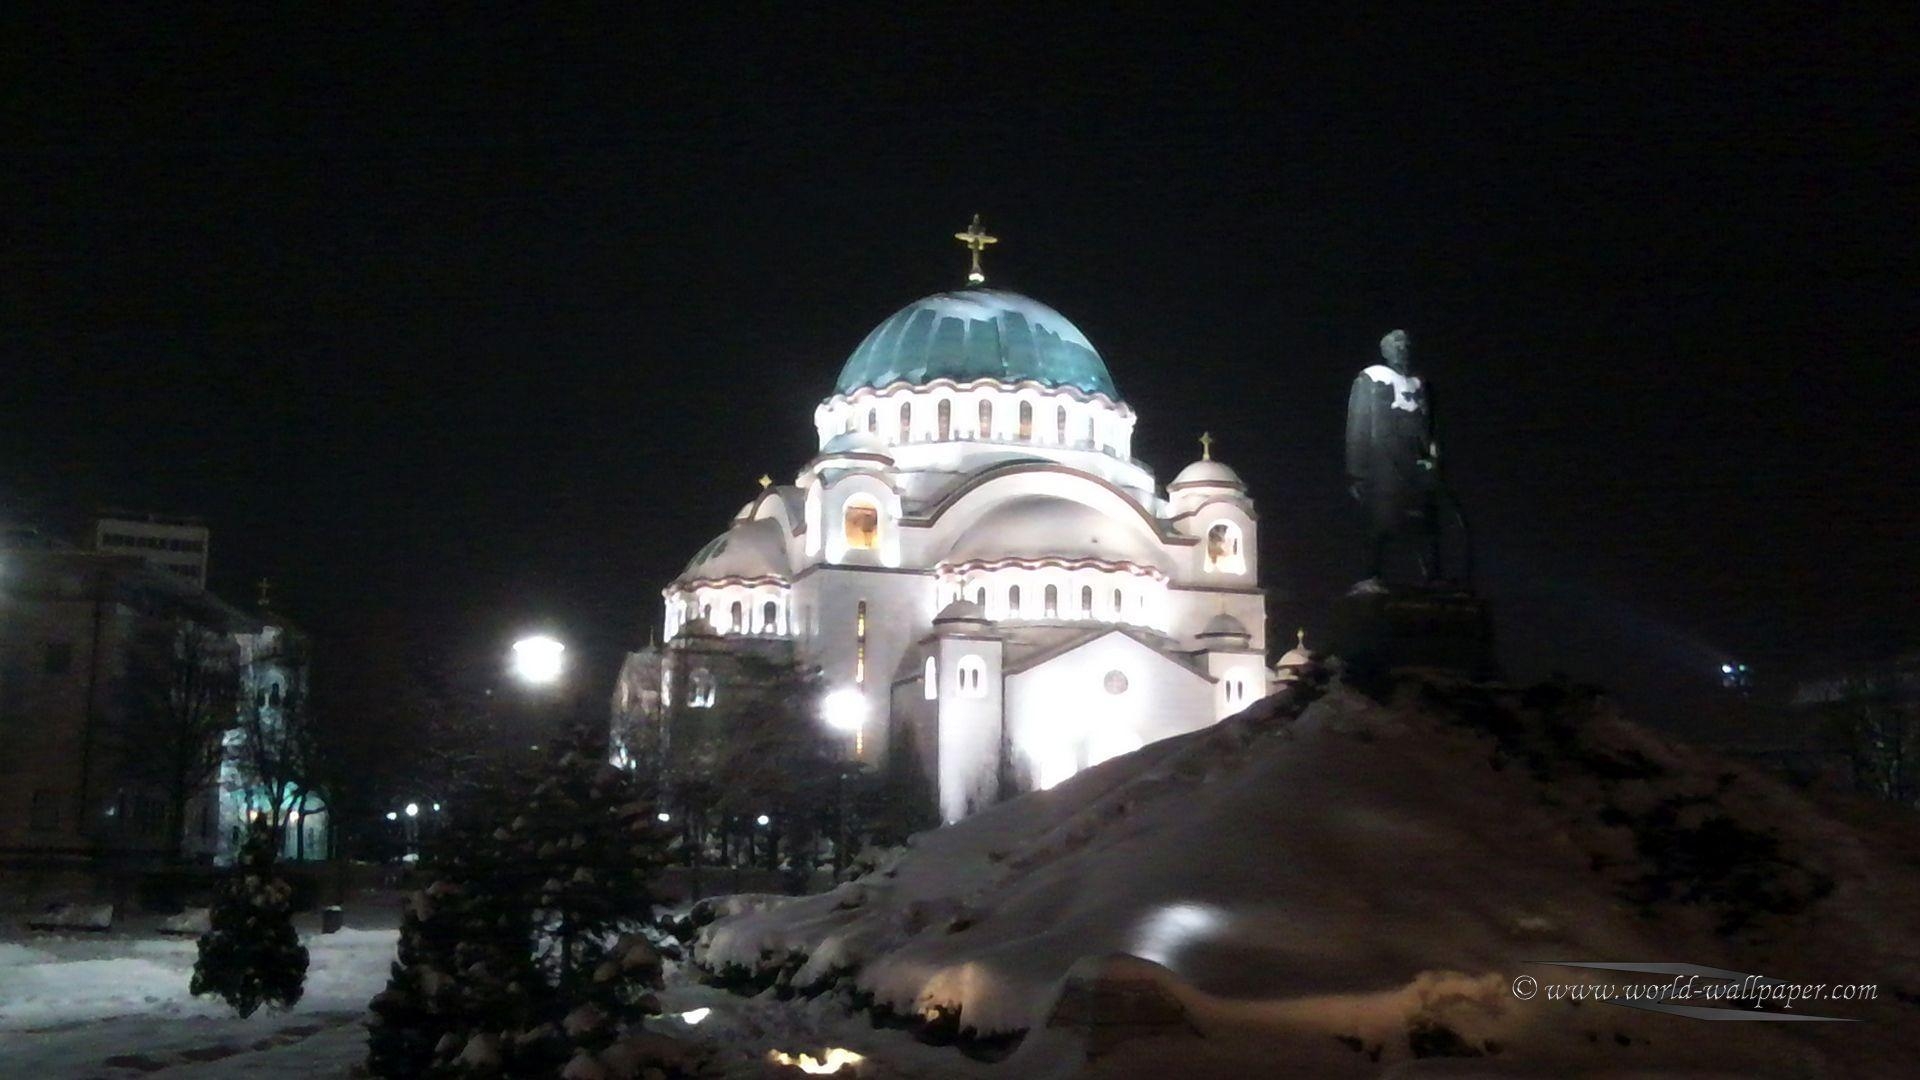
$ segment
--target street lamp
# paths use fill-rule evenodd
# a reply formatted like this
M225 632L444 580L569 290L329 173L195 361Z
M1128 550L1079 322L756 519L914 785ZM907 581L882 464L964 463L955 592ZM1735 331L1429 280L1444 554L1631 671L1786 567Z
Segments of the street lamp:
M557 682L563 672L565 644L547 635L535 635L515 641L512 647L512 672L522 681L532 685L547 685Z

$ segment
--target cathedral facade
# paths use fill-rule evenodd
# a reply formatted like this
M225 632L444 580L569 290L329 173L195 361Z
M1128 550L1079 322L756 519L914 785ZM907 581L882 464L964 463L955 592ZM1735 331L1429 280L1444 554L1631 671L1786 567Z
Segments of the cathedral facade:
M872 330L847 359L832 390L812 413L819 450L786 484L762 478L763 488L663 591L665 653L694 657L733 647L782 647L821 670L827 689L822 718L844 731L848 753L876 766L923 769L947 822L1015 791L1048 787L1087 767L1150 742L1208 725L1267 694L1268 682L1254 506L1238 474L1206 452L1160 489L1151 470L1130 454L1136 415L1087 336L1054 309L1020 294L977 286L915 300ZM696 662L649 669L680 671L687 705L709 705L727 688Z

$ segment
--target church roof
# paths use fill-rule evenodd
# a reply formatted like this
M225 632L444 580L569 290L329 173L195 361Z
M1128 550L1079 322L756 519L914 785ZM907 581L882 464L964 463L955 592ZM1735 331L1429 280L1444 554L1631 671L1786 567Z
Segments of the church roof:
M960 383L989 378L1009 383L1030 380L1047 385L1119 397L1104 362L1084 334L1056 310L1026 296L1002 290L968 289L931 295L906 306L875 328L849 357L836 383L836 393L847 394L863 387L882 387L899 382L922 384L946 377Z
M688 564L679 581L735 579L748 580L771 577L785 578L791 573L780 524L771 517L738 523L703 547Z
M1172 567L1159 543L1138 520L1111 516L1084 504L1052 496L1031 495L1013 498L987 511L958 537L941 561L949 563L1047 560L1096 560L1111 563L1129 563L1166 572Z

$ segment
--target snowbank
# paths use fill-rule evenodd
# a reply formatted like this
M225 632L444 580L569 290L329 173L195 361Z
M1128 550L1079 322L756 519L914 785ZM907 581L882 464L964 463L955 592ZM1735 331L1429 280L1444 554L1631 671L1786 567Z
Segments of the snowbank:
M1123 952L1162 964L1202 1039L1191 1046L1152 1037L1120 1057L1189 1075L1292 1071L1305 1075L1369 1074L1423 1052L1477 1054L1527 1068L1775 1068L1818 1061L1859 1074L1912 1058L1920 1009L1895 995L1920 990L1920 845L1910 825L1865 832L1772 779L1659 738L1567 693L1403 683L1390 707L1340 685L1309 705L1289 692L1204 731L1154 744L950 827L921 835L897 866L816 896L772 904L758 899L703 929L694 958L711 971L788 971L795 987L821 987L841 978L896 1013L953 1018L973 1033L1040 1031L1019 1050L1023 1075L1038 1074L1059 1051L1058 1033L1044 1031L1066 975L1081 958ZM1510 989L1517 975L1573 982L1537 960L1682 961L1807 982L1879 982L1880 1000L1831 1006L1865 1024L1740 1024L1737 1040L1698 1021L1602 1005L1516 1000ZM1101 1073L1131 1068L1102 1058Z

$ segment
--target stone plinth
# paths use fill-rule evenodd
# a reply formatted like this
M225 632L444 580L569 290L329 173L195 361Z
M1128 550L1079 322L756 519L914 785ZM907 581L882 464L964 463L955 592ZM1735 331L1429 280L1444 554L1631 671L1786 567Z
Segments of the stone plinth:
M1486 601L1470 590L1454 585L1386 585L1370 580L1356 586L1333 604L1330 650L1354 672L1368 674L1420 669L1451 672L1479 680L1497 676L1490 609Z

